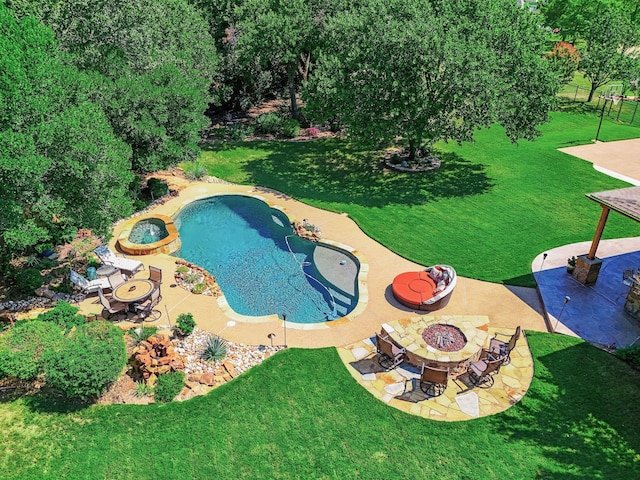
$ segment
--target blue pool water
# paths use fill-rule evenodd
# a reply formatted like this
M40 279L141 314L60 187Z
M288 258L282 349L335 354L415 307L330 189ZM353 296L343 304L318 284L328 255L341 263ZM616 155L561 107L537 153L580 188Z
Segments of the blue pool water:
M294 236L287 216L255 198L236 195L224 195L194 202L183 209L175 220L182 242L181 250L174 254L206 269L215 277L230 306L238 313L251 316L278 315L286 314L287 320L298 323L316 323L334 319L342 316L355 307L355 300L351 306L335 305L344 297L337 288L327 282L313 263L313 254L317 244Z

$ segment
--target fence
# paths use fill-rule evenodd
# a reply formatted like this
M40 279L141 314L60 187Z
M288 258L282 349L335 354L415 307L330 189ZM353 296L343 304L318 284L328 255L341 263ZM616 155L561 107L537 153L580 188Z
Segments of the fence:
M640 125L640 98L636 97L622 97L616 106L613 101L607 100L605 106L604 92L604 88L596 90L592 100L588 104L596 109L600 109L604 107L604 114L613 119L620 122L635 125ZM582 103L587 104L588 95L589 95L589 89L575 84L567 84L558 95L575 103Z

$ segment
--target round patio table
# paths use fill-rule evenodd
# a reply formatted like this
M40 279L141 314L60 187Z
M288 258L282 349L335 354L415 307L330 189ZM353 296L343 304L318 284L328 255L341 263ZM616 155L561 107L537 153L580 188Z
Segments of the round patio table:
M150 280L144 279L131 279L117 287L112 294L114 300L124 303L130 303L137 302L144 299L151 294L154 288L154 284Z

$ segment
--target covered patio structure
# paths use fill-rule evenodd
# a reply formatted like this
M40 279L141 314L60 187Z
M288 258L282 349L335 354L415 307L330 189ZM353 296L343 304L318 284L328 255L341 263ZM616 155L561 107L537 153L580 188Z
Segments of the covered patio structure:
M640 223L640 187L629 187L618 189L586 194L586 197L598 203L603 208L600 217L589 251L586 255L581 255L577 258L575 271L573 273L574 278L579 282L583 284L592 284L597 281L602 264L602 260L595 256L597 251L608 217L610 211L614 211Z

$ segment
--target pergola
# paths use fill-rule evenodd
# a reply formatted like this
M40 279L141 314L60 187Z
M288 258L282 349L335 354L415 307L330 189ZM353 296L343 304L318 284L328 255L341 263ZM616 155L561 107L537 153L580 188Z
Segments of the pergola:
M637 186L586 194L586 197L600 204L602 211L590 249L580 273L576 271L575 277L583 283L594 283L597 279L601 262L596 259L596 253L610 211L615 211L637 222L640 222L640 187Z

